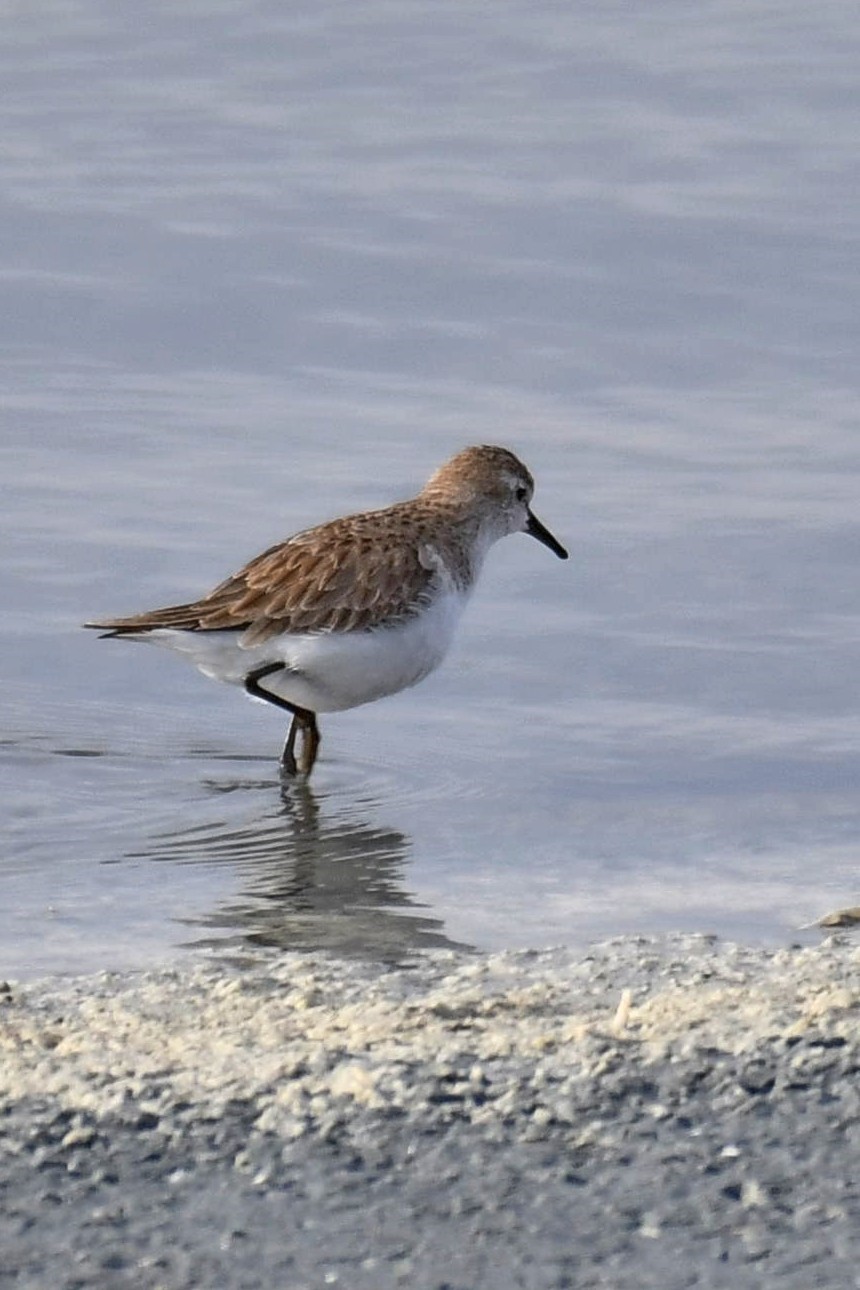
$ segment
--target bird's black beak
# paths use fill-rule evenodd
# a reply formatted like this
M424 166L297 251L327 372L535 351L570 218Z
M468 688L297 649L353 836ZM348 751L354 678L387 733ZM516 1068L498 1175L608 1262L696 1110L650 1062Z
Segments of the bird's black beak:
M525 531L543 544L556 554L561 559L568 559L568 552L529 509L527 523Z

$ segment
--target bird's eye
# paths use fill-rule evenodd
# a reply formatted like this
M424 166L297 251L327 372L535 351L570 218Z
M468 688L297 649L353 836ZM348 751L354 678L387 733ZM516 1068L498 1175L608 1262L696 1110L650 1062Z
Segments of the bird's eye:
M515 491L515 497L520 502L526 502L528 499L528 492L527 488L523 486L519 486Z

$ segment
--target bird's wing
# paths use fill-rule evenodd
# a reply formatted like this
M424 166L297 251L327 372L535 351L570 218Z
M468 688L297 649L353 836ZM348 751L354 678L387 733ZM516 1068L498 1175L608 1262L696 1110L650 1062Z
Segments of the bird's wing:
M369 532L363 515L336 520L301 533L266 550L200 600L116 620L87 624L115 635L142 633L160 628L205 631L229 629L242 630L242 646L258 645L282 633L350 632L405 621L433 596L438 584L438 569L418 540L406 541L402 533L392 542L379 541L379 530Z

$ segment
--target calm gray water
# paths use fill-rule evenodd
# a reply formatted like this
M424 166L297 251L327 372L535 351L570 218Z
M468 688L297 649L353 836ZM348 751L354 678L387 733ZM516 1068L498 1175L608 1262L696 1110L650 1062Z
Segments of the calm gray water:
M699 929L779 943L816 915L858 899L860 432L858 428L858 10L842 0L627 4L393 0L295 2L34 0L5 18L0 106L0 331L2 335L2 812L0 973L15 975L146 964L189 945L269 944L396 956L419 945L578 945L620 930ZM312 788L280 796L275 765L285 722L156 649L93 639L78 623L198 595L265 545L322 518L408 496L451 451L482 440L513 446L537 475L536 511L572 550L568 565L520 536L497 546L447 665L416 691L324 721L323 756Z

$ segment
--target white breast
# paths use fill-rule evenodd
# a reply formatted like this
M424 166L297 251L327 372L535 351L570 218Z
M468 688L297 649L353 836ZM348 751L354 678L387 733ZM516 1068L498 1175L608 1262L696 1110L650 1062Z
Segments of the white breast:
M266 681L281 696L319 713L348 709L396 692L420 682L441 663L449 648L463 608L463 598L455 592L446 592L417 616L400 626L360 632L283 637L277 642L278 656L291 671L274 675Z

